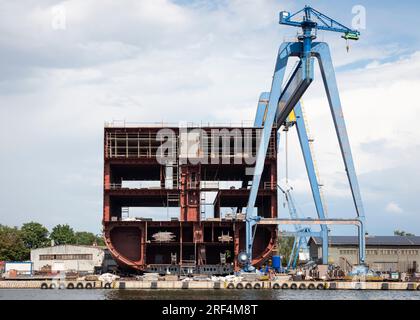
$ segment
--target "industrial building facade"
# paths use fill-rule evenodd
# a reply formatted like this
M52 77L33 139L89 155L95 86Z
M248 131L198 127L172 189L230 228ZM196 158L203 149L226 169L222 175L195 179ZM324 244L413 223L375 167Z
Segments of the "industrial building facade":
M38 272L74 272L90 274L111 271L116 264L107 252L107 250L102 247L77 245L58 245L48 247L33 249L31 251L31 261L33 264L33 271Z
M238 268L235 257L245 248L245 234L244 211L248 201L253 169L261 129L246 126L230 127L198 127L134 126L108 124L104 132L104 199L103 224L106 243L111 253L123 268L160 272L164 270L176 273L186 268L199 273L229 273ZM255 210L262 217L277 218L277 146L274 128L269 145ZM277 225L265 225L257 228L253 254L255 264L261 264L268 258L277 238Z
M383 272L406 272L411 273L419 271L420 257L420 236L366 236L366 262L372 270ZM346 269L346 264L357 264L358 258L358 241L357 237L351 236L331 236L329 239L329 262L339 265L342 269ZM322 239L317 237L313 237L309 239L310 256L313 261L319 261L322 253Z

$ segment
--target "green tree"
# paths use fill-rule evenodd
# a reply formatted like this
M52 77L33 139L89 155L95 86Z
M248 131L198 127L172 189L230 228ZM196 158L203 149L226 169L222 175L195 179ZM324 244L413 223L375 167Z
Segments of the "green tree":
M23 241L25 245L28 249L34 249L42 247L48 246L49 242L48 235L49 234L48 229L41 224L33 221L28 223L23 224L21 228L21 234Z
M289 259L293 247L294 241L294 237L280 237L279 241L278 239L278 243L279 253L281 257L282 255L282 264L283 266L287 266L287 263Z
M62 224L64 225L59 224L53 228L49 238L55 241L53 242L57 245L71 244L75 244L76 240L74 231L73 230L68 224Z
M98 246L105 246L105 242L103 236L101 235L96 235L96 242Z
M75 243L81 245L92 245L96 243L97 243L97 236L90 232L86 232L82 231L83 232L76 232L75 235Z
M81 245L93 245L95 244L99 246L104 246L105 244L103 239L102 236L93 234L94 233L88 232L83 231L81 232L76 232L75 235L75 243Z
M414 234L405 232L406 231L399 230L395 230L394 233L395 236L414 236Z
M0 225L0 260L20 261L29 259L29 249L25 245L20 230L16 227L11 228L11 227Z

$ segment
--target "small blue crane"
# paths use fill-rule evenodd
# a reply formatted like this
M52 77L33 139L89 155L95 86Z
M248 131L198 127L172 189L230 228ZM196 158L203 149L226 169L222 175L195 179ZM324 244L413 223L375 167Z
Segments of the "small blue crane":
M360 35L359 31L350 29L342 24L309 6L305 6L304 8L293 14L289 12L285 11L280 12L280 18L279 23L285 25L293 26L302 28L302 35L298 36L298 40L303 42L303 53L305 59L310 57L312 42L316 38L316 30L331 31L345 34L341 37L347 40L358 40ZM301 22L293 19L299 16L302 12L304 14ZM314 29L315 33L312 33Z
M301 249L308 251L308 245L307 247L308 240L305 235L298 235L301 234L306 234L311 235L311 229L306 227L304 228L298 224L294 224L295 228L296 234L294 242L289 258L287 266L287 270L294 269L296 268L297 262L299 255ZM297 211L291 192L292 188L289 188L285 190L278 185L277 184L278 189L283 193L285 198L291 219L299 219Z

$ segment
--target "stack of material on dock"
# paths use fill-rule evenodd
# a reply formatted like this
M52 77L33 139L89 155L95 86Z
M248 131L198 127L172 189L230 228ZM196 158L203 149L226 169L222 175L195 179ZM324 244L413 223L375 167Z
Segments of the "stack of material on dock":
M241 276L229 275L224 277L213 278L214 280L212 281L217 281L217 280L229 282L240 282L244 280L244 277Z
M211 281L211 278L205 275L197 275L192 278L195 281Z
M109 273L105 273L101 275L98 278L99 281L106 282L111 282L119 279L120 277L116 275Z
M158 281L159 279L159 274L157 273L146 273L140 278L144 281Z
M165 281L178 281L178 275L165 275L164 278Z
M96 275L86 275L84 278L84 280L89 281L98 281L98 276Z
M243 277L243 281L247 281L251 282L254 281L258 281L261 276L261 274L253 273L247 273L243 272L242 274L241 272L242 279Z
M287 274L277 274L274 278L273 280L278 281L289 281L291 278L291 276Z

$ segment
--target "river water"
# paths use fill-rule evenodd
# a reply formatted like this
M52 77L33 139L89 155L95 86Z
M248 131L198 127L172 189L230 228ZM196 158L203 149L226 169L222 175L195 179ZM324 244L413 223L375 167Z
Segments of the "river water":
M70 290L66 289L62 290L18 289L0 289L0 300L176 300L205 300L209 299L214 300L420 300L420 291L401 291L359 290L262 290L173 290L106 290L100 290L96 289L92 290Z

